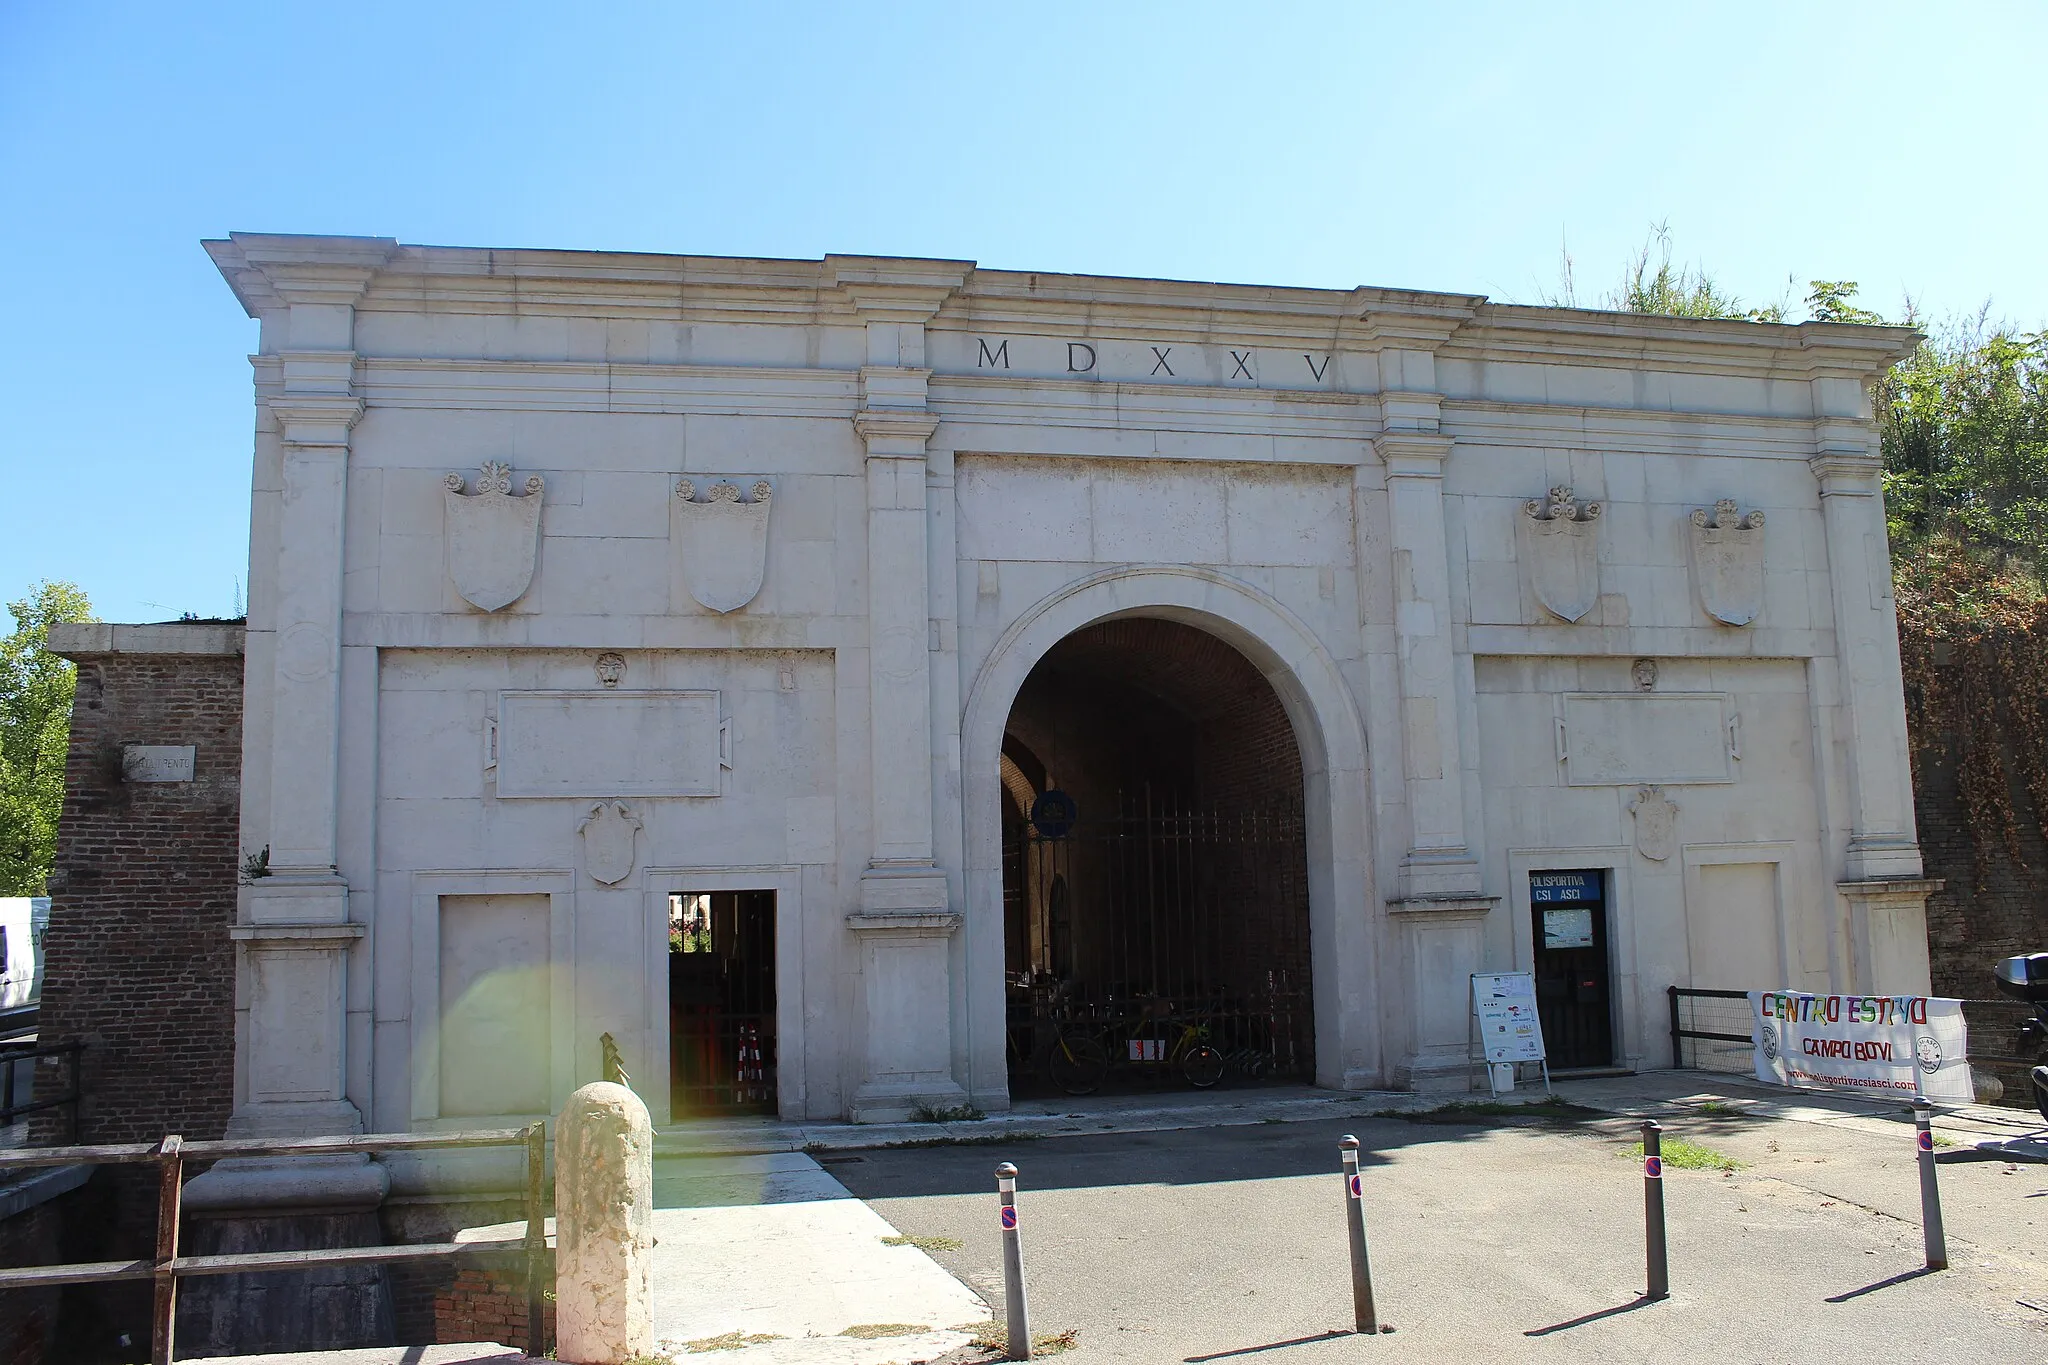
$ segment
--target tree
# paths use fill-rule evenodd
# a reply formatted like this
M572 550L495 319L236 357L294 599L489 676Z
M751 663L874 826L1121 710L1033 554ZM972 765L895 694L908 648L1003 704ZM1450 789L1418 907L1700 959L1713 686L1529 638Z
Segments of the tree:
M75 666L47 650L48 629L54 623L92 620L90 601L81 589L67 582L47 581L37 584L26 599L7 604L17 626L0 644L0 895L42 896L52 863L64 791L64 773L75 679Z

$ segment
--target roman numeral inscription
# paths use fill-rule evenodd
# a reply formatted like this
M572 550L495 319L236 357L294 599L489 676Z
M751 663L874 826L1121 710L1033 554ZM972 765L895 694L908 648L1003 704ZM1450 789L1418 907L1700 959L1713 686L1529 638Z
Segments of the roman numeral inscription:
M1277 388L1306 388L1331 384L1334 352L1283 352L1250 347L1166 344L1110 339L1084 341L1018 335L1012 336L972 336L951 341L934 357L938 370L1004 371L1017 376L1087 376L1097 382L1135 382L1169 380L1184 384L1249 384Z

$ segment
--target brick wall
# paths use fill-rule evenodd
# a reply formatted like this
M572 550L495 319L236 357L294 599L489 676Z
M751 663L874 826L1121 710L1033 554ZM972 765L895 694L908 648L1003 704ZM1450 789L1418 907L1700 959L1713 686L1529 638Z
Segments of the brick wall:
M152 1140L173 1131L192 1139L221 1137L232 1105L234 955L228 933L236 910L243 679L239 627L185 623L153 627L107 627L103 650L67 650L79 663L47 939L41 1027L44 1039L85 1039L81 1141L97 1143ZM123 745L195 746L195 777L190 782L135 782L122 779ZM192 652L143 652L180 644Z
M192 1140L222 1137L232 1105L234 957L229 933L236 909L243 674L240 624L194 622L146 626L90 625L54 627L51 645L79 664L47 932L40 1028L43 1041L85 1040L78 1140L89 1143L151 1142L172 1131ZM65 1222L66 1256L73 1260L121 1259L153 1255L157 1191L152 1169L101 1167L87 1186L94 1212ZM75 1286L63 1292L60 1357L79 1361L125 1359L118 1338L148 1342L148 1285ZM188 782L124 781L121 750L131 744L195 747L194 779ZM32 1141L45 1144L70 1141L69 1119L57 1110L32 1120ZM57 1078L39 1071L39 1087Z
M2002 957L2048 950L2048 847L2026 791L2008 763L2009 799L2018 815L2019 861L2014 861L2001 830L1977 830L1971 825L1958 790L1955 756L1946 736L1915 735L1915 805L1926 876L1945 879L1946 887L1929 898L1927 912L1933 990L1936 994L1971 999L1998 998L1990 968Z

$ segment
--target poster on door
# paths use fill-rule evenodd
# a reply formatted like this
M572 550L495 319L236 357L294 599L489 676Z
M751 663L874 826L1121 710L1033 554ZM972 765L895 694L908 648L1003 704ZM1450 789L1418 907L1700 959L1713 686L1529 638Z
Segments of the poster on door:
M1546 1057L1531 973L1489 973L1472 975L1473 1006L1478 1022L1485 1060L1489 1063L1538 1062Z
M1787 1086L1908 1099L1917 1094L1940 1103L1971 1103L1974 1097L1967 1052L1966 1028L1960 1000L1912 996L1824 995L1784 992L1751 992L1755 1075L1761 1080Z

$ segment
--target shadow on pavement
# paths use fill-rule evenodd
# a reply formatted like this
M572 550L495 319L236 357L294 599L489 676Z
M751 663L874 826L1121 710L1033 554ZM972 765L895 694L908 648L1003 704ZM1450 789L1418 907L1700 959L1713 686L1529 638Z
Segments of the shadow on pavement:
M1205 1354L1183 1357L1184 1365L1196 1365L1298 1346L1323 1342L1339 1337L1357 1334L1340 1329L1333 1329L1318 1334Z
M1386 1163L1386 1153L1413 1146L1471 1141L1504 1126L1566 1133L1581 1124L1566 1119L1511 1120L1479 1115L1464 1123L1358 1117L1157 1132L1031 1138L967 1145L879 1148L821 1156L826 1169L861 1199L986 1193L994 1189L994 1165L1007 1159L1019 1165L1023 1190L1092 1188L1138 1184L1184 1185L1340 1174L1339 1137L1350 1132L1361 1138L1361 1157L1366 1167Z
M1899 1273L1856 1289L1825 1298L1825 1302L1832 1304L1842 1304L1880 1290L1938 1273L1924 1265L1908 1271Z
M1642 1296L1628 1303L1592 1312L1541 1328L1527 1330L1522 1334L1527 1337L1542 1337L1633 1311L1666 1301Z

